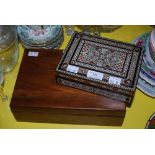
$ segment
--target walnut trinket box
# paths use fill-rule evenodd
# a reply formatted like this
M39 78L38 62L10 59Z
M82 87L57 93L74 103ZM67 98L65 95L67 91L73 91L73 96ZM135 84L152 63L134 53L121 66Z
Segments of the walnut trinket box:
M33 122L50 123L69 124L92 125L121 126L124 120L126 112L126 106L123 102L84 91L61 85L61 86L56 83L55 78L55 69L63 54L62 50L47 49L49 50L41 49L25 49L15 86L10 105L10 108L15 119L20 122ZM37 56L33 54L37 51ZM32 55L32 51L34 52Z
M141 47L131 44L118 41L100 37L93 36L88 34L84 33L75 32L72 37L65 50L64 49L64 54L61 59L56 69L56 79L57 83L72 87L93 93L104 96L110 97L127 103L131 103L132 99L133 99L136 88L138 78L141 64L143 55L143 47Z

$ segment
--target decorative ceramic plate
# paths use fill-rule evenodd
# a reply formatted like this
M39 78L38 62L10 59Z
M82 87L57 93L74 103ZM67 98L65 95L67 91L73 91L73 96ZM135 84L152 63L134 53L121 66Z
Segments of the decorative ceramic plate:
M145 128L148 129L155 129L155 113L153 113L149 119L147 123Z
M61 44L63 41L64 37L63 30L62 26L58 25L22 25L17 27L18 34L22 43L22 45L26 48L58 48Z
M155 79L153 78L142 69L141 69L140 73L140 77L146 81L153 86L155 86Z
M59 48L63 41L64 40L63 29L61 29L60 33L56 36L58 37L56 37L52 40L49 42L42 44L37 44L39 45L33 44L31 44L23 41L22 43L25 48L43 48L47 49L51 48L55 49L53 48Z
M143 55L143 60L141 68L140 75L137 86L138 90L139 89L144 93L148 95L148 96L155 97L155 74L154 67L155 63L152 59L150 55L149 44L149 39L150 33L146 33L141 36L137 38L132 42L135 44L137 44L145 47L144 56Z
M144 34L133 41L134 44L137 44L145 47L145 51L144 53L143 60L142 64L141 69L143 69L143 71L154 79L155 79L155 63L152 58L150 54L149 45L149 37L150 33L146 33Z
M152 57L152 58L155 62L155 28L151 33L150 38L149 36L149 41L150 53Z
M155 86L150 85L150 84L140 77L139 77L138 81L137 88L141 90L142 92L151 97L155 97Z
M155 63L150 54L149 41L149 35L145 43L145 46L146 50L144 60L145 63L149 69L151 71L155 73Z
M45 42L50 40L56 37L59 32L61 27L62 26L52 25L54 26L46 25L19 25L17 28L18 33L21 39L26 41L30 43L37 44L42 44L42 42Z

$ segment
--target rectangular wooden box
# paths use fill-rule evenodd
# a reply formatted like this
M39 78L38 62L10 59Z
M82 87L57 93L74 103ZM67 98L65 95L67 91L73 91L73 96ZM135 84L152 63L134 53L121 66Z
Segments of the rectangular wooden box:
M26 50L23 57L18 76L14 90L10 106L12 112L17 121L40 122L68 123L75 124L82 124L105 125L114 125L118 126L122 125L125 116L126 108L124 103L116 100L76 89L57 84L55 80L55 70L58 63L62 55L62 51L56 50L34 50L39 52L38 57L28 56L30 50Z
M56 69L57 73L57 82L64 85L80 89L101 95L113 98L127 103L131 103L133 97L135 92L138 78L142 59L143 55L143 47L141 47L131 44L118 41L105 38L97 37L93 36L83 33L75 32L72 37L67 47L64 52L64 54Z

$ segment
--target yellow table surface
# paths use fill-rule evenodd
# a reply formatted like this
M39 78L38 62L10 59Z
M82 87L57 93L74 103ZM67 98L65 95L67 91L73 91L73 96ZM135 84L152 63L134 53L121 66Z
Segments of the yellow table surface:
M19 122L15 120L15 119L9 107L16 80L18 73L23 54L24 50L20 43L19 45L19 59L16 66L13 71L7 74L6 73L5 80L4 91L8 96L8 100L4 102L0 101L0 128L121 128L119 129L126 128L145 128L147 121L149 118L151 114L155 112L155 99L148 96L144 94L140 91L137 88L133 102L131 107L126 109L126 115L122 126L121 127L111 126L107 126L85 125L80 125L66 124L44 123ZM122 41L129 42L130 42L143 33L151 31L153 29L149 26L129 26L125 25L111 33L102 33L101 35L105 37ZM70 36L66 36L66 32L64 42L60 48L60 49L64 49L66 46L70 38ZM78 27L76 30L79 31Z

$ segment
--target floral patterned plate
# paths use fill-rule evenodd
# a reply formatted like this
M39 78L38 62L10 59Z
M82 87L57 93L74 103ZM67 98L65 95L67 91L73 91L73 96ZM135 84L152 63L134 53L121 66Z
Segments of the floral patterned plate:
M61 44L63 41L64 37L63 30L62 26L58 25L19 25L17 28L18 34L23 46L26 48L58 48Z

